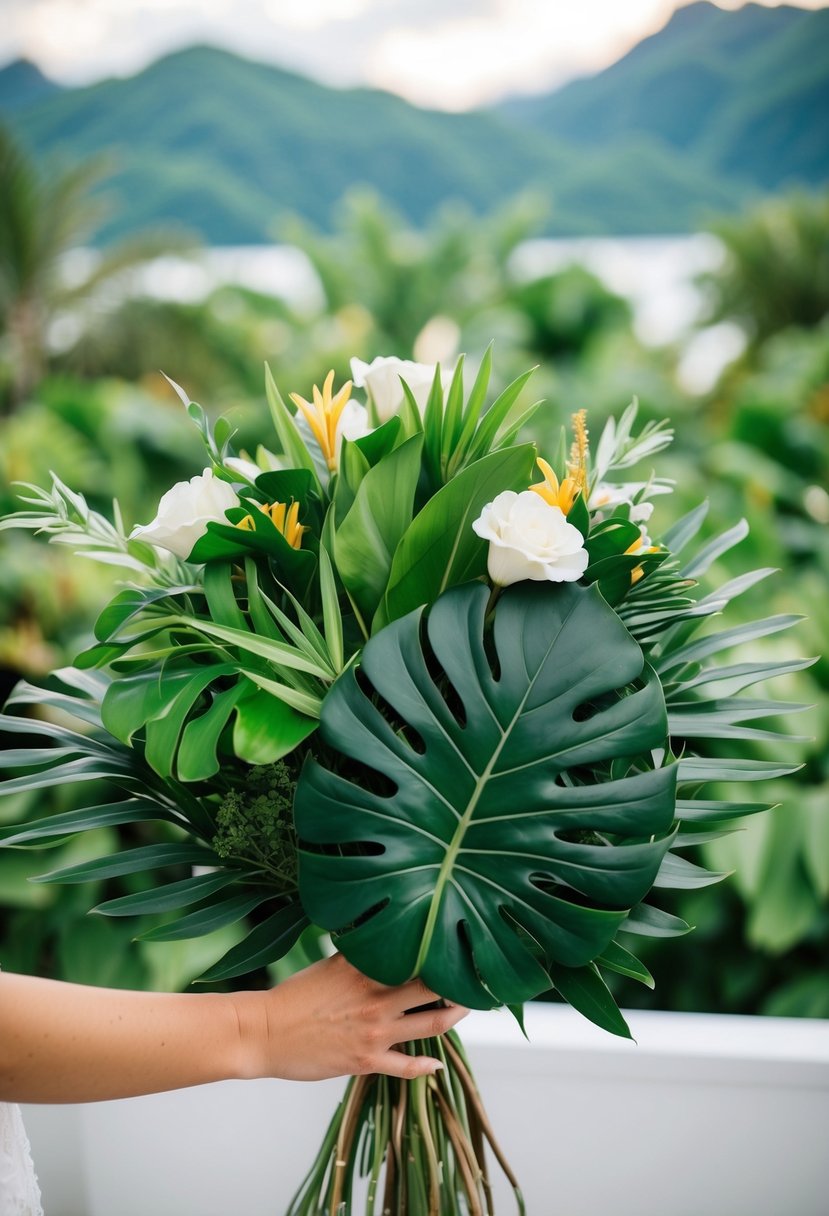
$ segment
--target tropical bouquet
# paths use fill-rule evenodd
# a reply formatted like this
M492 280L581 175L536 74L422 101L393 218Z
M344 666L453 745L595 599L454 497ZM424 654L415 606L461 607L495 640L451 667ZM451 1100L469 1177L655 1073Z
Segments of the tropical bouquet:
M592 449L583 410L552 452L517 439L542 405L521 403L529 371L490 400L491 348L467 388L462 357L451 374L390 358L352 365L363 403L329 373L321 389L285 402L268 370L265 384L275 438L253 455L234 451L232 429L179 392L208 453L205 471L163 495L155 520L126 534L117 506L108 520L55 477L50 489L23 488L24 509L0 525L32 529L125 572L125 584L97 619L94 644L42 689L23 682L13 691L1 728L43 741L5 754L1 763L15 771L0 793L90 781L94 804L3 830L8 847L44 846L98 826L124 825L136 845L44 875L39 881L69 883L166 870L167 880L99 904L103 915L156 917L147 939L173 942L239 924L239 941L200 978L226 982L281 959L310 924L327 931L337 949L372 979L394 985L417 975L445 998L479 1010L508 1005L520 1022L522 1003L549 989L612 1034L630 1034L603 978L608 971L654 983L634 951L637 936L671 937L690 928L650 898L662 888L702 887L719 879L684 856L763 805L710 797L709 783L754 781L792 771L742 745L785 738L752 723L799 707L736 695L757 683L806 665L806 660L717 661L723 651L791 626L797 617L780 616L698 636L701 626L772 571L753 570L704 595L698 581L748 531L742 521L686 556L706 517L704 504L659 535L653 527L654 501L672 489L664 479L627 480L629 470L659 453L672 439L665 422L636 427L636 403L606 424ZM493 1212L485 1148L488 1142L522 1199L481 1104L460 1040L452 1035L402 1050L439 1057L443 1071L411 1082L376 1076L353 1077L290 1214L349 1212L362 1186L366 1213L448 1214Z

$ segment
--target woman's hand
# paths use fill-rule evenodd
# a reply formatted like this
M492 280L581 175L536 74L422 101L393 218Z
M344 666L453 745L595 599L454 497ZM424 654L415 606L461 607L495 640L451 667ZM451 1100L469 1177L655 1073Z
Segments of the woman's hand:
M242 1076L275 1076L297 1080L314 1080L343 1075L358 1075L376 1072L406 1078L432 1074L442 1065L429 1056L413 1057L392 1049L399 1043L441 1035L462 1019L469 1010L457 1005L418 1009L441 999L417 979L396 987L388 987L363 976L338 953L301 971L268 992L235 994L242 1044Z

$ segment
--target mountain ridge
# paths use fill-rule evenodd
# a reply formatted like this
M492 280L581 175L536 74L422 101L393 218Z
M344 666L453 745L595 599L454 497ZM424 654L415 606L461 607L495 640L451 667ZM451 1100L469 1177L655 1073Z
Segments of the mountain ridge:
M539 97L508 100L495 107L458 113L416 107L396 95L360 86L332 89L286 68L258 62L206 44L172 51L131 77L113 77L77 88L60 88L30 64L0 68L0 114L38 157L82 158L107 150L117 166L110 188L120 194L120 205L100 234L105 241L148 224L184 223L214 244L247 244L279 239L278 216L295 212L322 228L331 227L341 198L358 184L375 190L412 224L421 226L451 201L484 215L527 189L553 199L548 232L561 235L683 232L792 181L813 187L829 180L829 154L819 115L829 76L829 58L814 37L829 16L829 11L752 5L733 12L696 0L605 70ZM758 97L756 85L761 71L767 86ZM18 96L8 97L16 79Z

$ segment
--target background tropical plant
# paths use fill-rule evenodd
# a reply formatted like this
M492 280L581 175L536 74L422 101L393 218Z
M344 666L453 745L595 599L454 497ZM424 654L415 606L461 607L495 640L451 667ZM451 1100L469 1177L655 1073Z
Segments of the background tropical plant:
M54 326L59 319L71 325L70 314L78 312L80 304L117 275L155 255L185 246L182 233L175 242L172 233L132 237L91 260L70 277L65 256L90 241L109 209L104 199L92 194L106 173L104 159L88 160L63 168L41 168L24 150L6 127L0 124L0 316L7 383L0 386L0 402L6 409L21 404L45 373Z

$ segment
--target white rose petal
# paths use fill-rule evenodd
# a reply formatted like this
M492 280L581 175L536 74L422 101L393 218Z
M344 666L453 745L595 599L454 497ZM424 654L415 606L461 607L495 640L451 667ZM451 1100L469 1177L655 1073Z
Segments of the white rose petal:
M484 507L480 517L472 523L473 531L489 542L488 571L492 582L503 587L522 580L545 581L576 581L585 571L589 558L580 531L568 522L560 508L549 504L531 491L520 492L504 491Z
M436 365L423 364L394 357L378 357L369 364L356 358L351 359L352 376L355 386L365 388L374 406L378 420L381 424L399 412L405 400L401 379L405 380L413 395L422 415L425 409L436 371ZM452 372L443 372L441 378L445 389L451 381Z
M226 457L224 460L224 466L229 470L238 474L243 478L252 482L257 478L262 471L257 464L247 459L240 457Z
M349 400L342 412L338 422L335 440L335 450L338 468L343 438L352 441L362 438L371 433L372 428L369 424L367 408L354 400Z
M228 509L239 505L239 499L229 483L215 477L212 469L206 468L202 474L175 485L162 496L155 519L150 524L134 528L131 537L165 549L184 559L188 558L197 541L205 534L210 521L225 522L225 514Z

